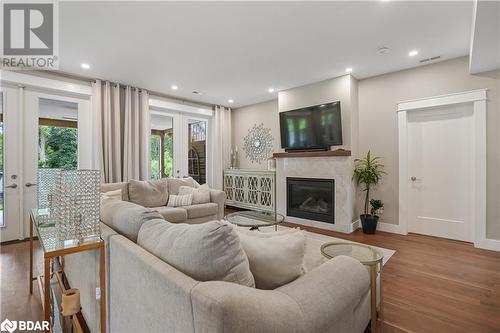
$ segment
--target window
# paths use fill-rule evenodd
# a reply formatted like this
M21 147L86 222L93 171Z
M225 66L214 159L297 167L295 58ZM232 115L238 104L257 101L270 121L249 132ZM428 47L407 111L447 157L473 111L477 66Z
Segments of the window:
M72 121L43 118L39 118L39 145L38 164L39 168L58 168L68 170L73 170L77 169L78 158L77 157L77 146L78 142L77 125L77 121Z

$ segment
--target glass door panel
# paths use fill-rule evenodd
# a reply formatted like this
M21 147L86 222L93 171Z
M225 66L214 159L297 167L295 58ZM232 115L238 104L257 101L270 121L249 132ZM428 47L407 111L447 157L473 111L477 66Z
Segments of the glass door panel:
M189 119L187 124L188 128L187 134L188 136L188 150L187 154L188 162L188 175L201 184L205 184L207 180L207 120L201 120Z
M174 150L174 125L177 121L175 115L170 115L159 112L152 112L151 117L151 172L150 179L157 179L174 176L175 165Z

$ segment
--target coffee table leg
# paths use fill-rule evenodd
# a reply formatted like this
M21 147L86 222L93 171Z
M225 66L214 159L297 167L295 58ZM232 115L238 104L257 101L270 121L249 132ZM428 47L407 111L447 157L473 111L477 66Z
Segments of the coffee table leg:
M376 281L377 273L377 264L373 265L370 265L370 277L371 299L371 331L374 332L378 332L377 321L377 308L376 304L377 300L377 285Z

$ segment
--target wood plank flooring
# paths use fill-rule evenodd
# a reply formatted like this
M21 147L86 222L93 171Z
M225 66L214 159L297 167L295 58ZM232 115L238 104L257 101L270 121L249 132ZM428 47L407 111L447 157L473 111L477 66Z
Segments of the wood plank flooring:
M365 235L359 230L349 235L312 228L302 227L311 231L331 236L383 247L397 251L384 267L384 296L385 316L383 326L383 332L451 332L455 333L468 332L500 332L500 253L476 249L471 244L412 234L405 236L381 232L374 235ZM28 292L29 246L28 242L0 246L0 292L1 298L0 319L42 320L42 313L36 285L32 296Z

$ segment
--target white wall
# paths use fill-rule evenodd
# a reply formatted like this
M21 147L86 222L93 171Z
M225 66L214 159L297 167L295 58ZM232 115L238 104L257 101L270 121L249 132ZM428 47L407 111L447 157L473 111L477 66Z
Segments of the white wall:
M468 71L468 58L464 57L429 65L370 78L359 81L359 142L360 154L364 154L369 149L376 155L383 157L387 173L378 189L374 192L374 196L384 201L385 205L385 211L381 221L388 223L398 224L398 150L397 103L401 101L472 90L482 88L488 88L487 119L487 238L500 239L500 169L500 110L499 105L500 81L494 78L470 75Z

